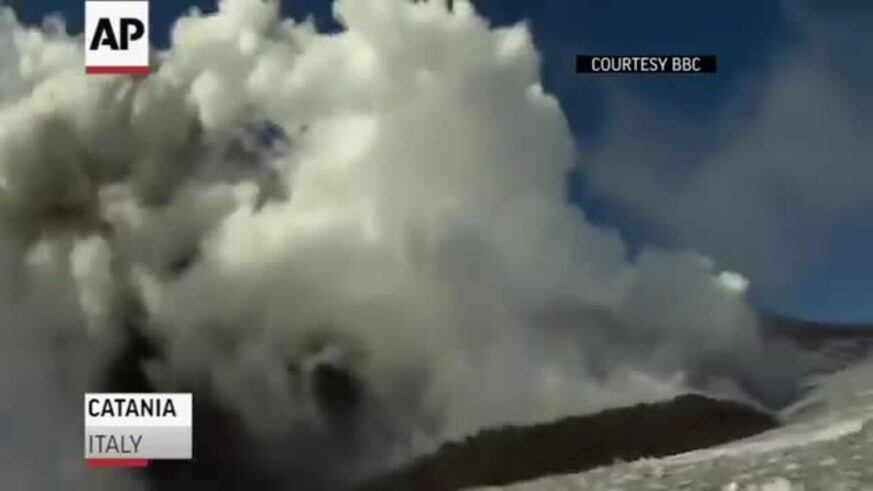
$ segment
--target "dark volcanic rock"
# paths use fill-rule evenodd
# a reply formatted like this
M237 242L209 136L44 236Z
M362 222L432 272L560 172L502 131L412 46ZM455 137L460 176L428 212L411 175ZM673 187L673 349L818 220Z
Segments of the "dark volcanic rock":
M325 363L317 365L311 374L313 395L321 413L329 419L338 430L347 433L352 431L354 418L363 401L363 391L361 382L351 372L340 367Z
M671 401L609 410L594 415L566 418L555 422L524 427L507 427L485 431L458 443L447 444L436 452L361 487L368 491L431 491L452 490L471 486L500 485L555 474L576 472L621 460L633 460L645 457L665 456L710 446L752 435L777 426L775 417L735 402L716 400L696 395L684 395Z

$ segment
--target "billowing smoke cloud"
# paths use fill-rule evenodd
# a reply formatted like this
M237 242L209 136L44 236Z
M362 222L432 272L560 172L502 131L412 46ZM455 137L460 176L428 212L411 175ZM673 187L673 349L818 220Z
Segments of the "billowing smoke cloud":
M17 400L12 412L18 443L41 427L47 443L24 447L29 457L44 456L55 428L74 429L83 389L107 388L100 370L130 353L131 339L144 346L134 369L155 390L191 390L239 419L252 444L243 450L270 471L327 469L326 474L344 477L424 451L443 440L507 422L523 423L698 390L744 397L769 397L788 387L793 368L777 347L766 345L756 329L756 316L744 300L745 281L696 253L647 250L630 262L618 234L592 226L565 197L565 177L578 156L559 103L539 85L539 59L525 25L493 29L463 1L450 13L443 4L377 0L337 0L334 13L346 29L334 35L319 34L311 23L281 19L275 1L224 0L214 15L190 14L174 24L171 47L147 78L84 76L79 38L69 38L55 22L40 29L20 27L8 10L3 13L0 115L0 209L4 242L4 305L15 305L3 319L3 400ZM79 461L77 446L51 448L55 455ZM47 406L63 415L32 411Z
M825 247L833 229L865 219L873 205L873 166L870 159L873 106L870 44L858 41L868 39L873 20L868 9L840 9L817 2L787 2L786 14L797 37L777 54L771 67L747 73L710 128L690 127L653 111L626 93L614 93L610 124L587 164L591 184L607 198L625 207L676 242L716 256L767 289L779 289L797 278L806 263ZM804 7L803 3L819 4L817 8Z

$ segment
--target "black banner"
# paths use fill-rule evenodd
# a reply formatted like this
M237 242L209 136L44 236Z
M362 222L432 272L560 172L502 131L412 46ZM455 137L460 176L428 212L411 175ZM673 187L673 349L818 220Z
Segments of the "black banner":
M717 72L717 57L713 55L576 55L576 72L586 74L711 74Z

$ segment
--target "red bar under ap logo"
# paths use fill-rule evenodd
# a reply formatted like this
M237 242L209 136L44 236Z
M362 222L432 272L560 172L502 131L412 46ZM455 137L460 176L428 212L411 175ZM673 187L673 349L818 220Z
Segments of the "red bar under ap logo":
M86 73L91 74L123 74L146 75L150 73L150 66L141 66L137 67L131 66L93 66L95 67L88 66L86 69Z

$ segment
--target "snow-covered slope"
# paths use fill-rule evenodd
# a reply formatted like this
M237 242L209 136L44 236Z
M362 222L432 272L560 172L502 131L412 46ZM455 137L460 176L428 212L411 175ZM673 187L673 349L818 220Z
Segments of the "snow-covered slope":
M802 400L783 411L781 415L786 424L780 428L737 442L660 459L646 459L628 463L618 463L579 474L548 477L504 487L477 488L481 491L629 490L704 490L749 491L873 490L873 358L845 370L827 376Z

